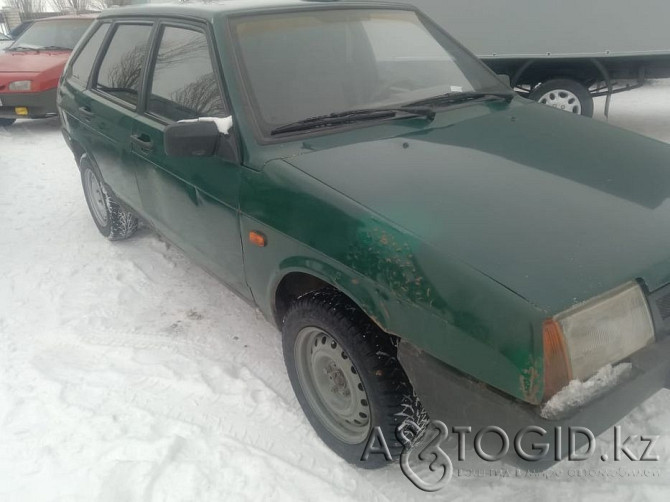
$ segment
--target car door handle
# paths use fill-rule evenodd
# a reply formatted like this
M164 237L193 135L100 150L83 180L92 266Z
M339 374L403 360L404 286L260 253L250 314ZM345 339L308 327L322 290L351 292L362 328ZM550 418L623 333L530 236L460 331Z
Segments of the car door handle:
M154 147L153 141L147 136L143 134L139 135L138 134L134 134L130 136L131 141L140 148L143 152L149 152L153 151Z
M88 106L81 106L83 107L79 107L79 111L84 118L89 120L93 118L95 115Z

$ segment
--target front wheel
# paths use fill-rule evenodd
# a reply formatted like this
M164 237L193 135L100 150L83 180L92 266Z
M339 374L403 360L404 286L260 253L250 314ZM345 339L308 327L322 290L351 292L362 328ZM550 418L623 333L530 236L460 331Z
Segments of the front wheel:
M576 81L571 79L553 79L545 82L536 87L529 95L529 98L538 102L564 111L589 117L593 117L594 106L593 99L589 92L588 88Z
M136 231L138 224L138 219L133 213L123 208L119 201L108 191L102 182L102 178L97 168L93 166L90 160L83 158L81 162L81 179L86 201L93 219L101 234L111 240L121 240L129 237Z
M409 420L420 426L426 418L407 377L396 357L396 345L391 337L382 331L349 299L335 290L328 288L301 296L289 310L284 319L283 332L283 351L289 377L296 396L309 421L322 440L343 459L364 468L379 468L390 462L384 455L375 454L362 459L372 430L378 426L386 442L392 459L398 458L404 446L396 439L396 427Z

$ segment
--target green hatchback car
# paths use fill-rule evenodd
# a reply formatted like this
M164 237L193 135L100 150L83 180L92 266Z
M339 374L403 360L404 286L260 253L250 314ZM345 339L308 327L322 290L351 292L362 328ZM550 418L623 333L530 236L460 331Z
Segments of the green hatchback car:
M472 429L494 426L511 434L532 425L545 431L575 424L600 434L669 382L670 362L670 147L662 143L522 99L455 40L413 7L375 2L286 1L140 6L108 10L99 16L72 54L59 84L58 101L65 140L74 154L91 214L101 233L112 240L130 237L141 219L257 307L282 330L285 363L298 400L320 438L343 458L362 467L378 467L403 452L407 435L394 436L400 425L419 432L427 416ZM544 458L523 459L553 463L569 453L567 434L558 434ZM364 455L372 433L387 440L383 455Z

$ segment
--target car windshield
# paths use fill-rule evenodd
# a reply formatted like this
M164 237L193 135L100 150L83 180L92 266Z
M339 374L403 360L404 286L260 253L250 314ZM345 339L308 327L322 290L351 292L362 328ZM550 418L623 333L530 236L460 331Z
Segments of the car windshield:
M342 9L332 10L315 10L247 16L234 19L231 25L243 83L250 97L256 119L264 134L279 126L313 117L350 110L403 105L448 93L509 92L482 64L452 40L412 11L377 9Z
M47 48L59 48L72 50L83 34L94 19L66 19L60 20L54 19L54 20L34 22L14 43L11 48L32 48L36 49Z

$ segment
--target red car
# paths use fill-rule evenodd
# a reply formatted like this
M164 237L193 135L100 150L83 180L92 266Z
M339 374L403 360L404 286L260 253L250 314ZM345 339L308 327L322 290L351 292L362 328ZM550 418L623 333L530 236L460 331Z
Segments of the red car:
M48 18L36 21L8 48L4 52L0 52L0 126L9 126L18 118L42 118L57 114L56 91L60 76L72 50L96 16L87 16L65 16Z

